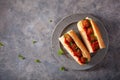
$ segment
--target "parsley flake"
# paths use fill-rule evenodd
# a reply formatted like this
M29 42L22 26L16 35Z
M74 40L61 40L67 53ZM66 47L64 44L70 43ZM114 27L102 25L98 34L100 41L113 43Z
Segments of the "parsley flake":
M0 43L0 47L3 47L4 45L1 41Z
M52 20L49 21L52 22Z
M59 68L61 72L62 71L67 71L67 69L63 66Z
M33 44L37 43L37 41L33 40Z
M19 59L24 60L26 58L20 54L18 55Z
M34 62L38 63L42 63L41 62L39 59L37 59L35 60L34 61Z
M58 55L63 55L64 53L62 49L59 49L58 51Z

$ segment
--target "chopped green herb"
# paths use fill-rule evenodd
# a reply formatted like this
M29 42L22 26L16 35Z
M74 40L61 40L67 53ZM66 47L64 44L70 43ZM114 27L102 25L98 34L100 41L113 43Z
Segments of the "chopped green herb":
M0 43L0 47L4 46L4 45L1 41Z
M59 49L58 51L58 55L63 55L64 53L62 49Z
M34 40L33 43L34 44L38 42Z
M52 22L52 20L49 21Z
M72 44L74 43L70 42L70 46L74 45Z
M89 27L92 28L92 26Z
M67 70L63 65L61 68L60 66L60 71L67 71Z
M38 59L36 59L35 61L36 63L40 63L42 62Z
M75 50L80 49L77 47L75 47Z
M24 60L26 58L20 54L18 55L19 59Z
M82 19L85 20L86 20L86 18Z
M93 42L97 40L97 37L93 34L90 35L91 41L92 42Z
M90 62L86 61L86 65L87 64Z
M94 33L91 33L90 36L94 36Z
M89 62L87 58L84 59L86 59L85 64L88 64Z

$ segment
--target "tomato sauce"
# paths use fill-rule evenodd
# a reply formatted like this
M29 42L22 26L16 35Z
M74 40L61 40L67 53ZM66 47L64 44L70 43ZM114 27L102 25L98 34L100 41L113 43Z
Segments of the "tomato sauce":
M79 47L78 49L78 47L74 41L69 35L70 34L65 34L65 42L70 48L74 53L74 56L78 57L78 59L81 63L85 64L87 62L87 58L83 57L82 52L80 49Z
M97 39L95 35L94 34L91 24L89 20L85 19L86 20L83 20L82 24L83 24L85 32L86 32L88 40L90 43L94 52L96 52L99 48L98 40Z

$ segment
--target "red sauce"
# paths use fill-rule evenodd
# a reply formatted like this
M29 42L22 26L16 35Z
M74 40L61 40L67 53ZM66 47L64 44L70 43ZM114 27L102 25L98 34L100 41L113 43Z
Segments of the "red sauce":
M86 63L87 62L87 58L83 57L82 57L78 60L82 63Z
M85 58L83 57L82 52L78 47L73 40L69 40L73 38L70 38L70 35L69 37L67 33L67 37L65 34L65 42L70 48L74 53L74 56L78 57L78 59L81 63L85 64L87 62L87 58ZM68 40L68 38L69 38L69 39ZM83 60L83 58L84 58L84 59Z
M99 47L98 41L96 41L91 44L94 51L96 51L100 48Z
M86 32L87 36L88 39L91 45L94 52L96 52L99 48L98 40L97 39L95 35L94 34L93 30L89 21L90 20L85 20L87 19L83 20L82 24L83 24L85 32ZM86 23L87 27L85 25Z

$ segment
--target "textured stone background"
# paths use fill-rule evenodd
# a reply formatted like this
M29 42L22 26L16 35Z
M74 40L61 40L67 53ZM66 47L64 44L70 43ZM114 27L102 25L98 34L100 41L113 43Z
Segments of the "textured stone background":
M110 79L114 80L118 80L120 75L120 0L0 0L0 41L4 43L4 46L0 48L0 80L110 80ZM95 67L90 70L86 71L64 71L64 72L59 70L59 65L51 55L51 38L53 30L53 29L57 23L59 21L64 17L75 13L90 13L103 20L106 23L110 26L106 26L107 31L108 31L110 43L108 53L103 61ZM27 58L25 60L21 60L18 58L18 54L21 54ZM35 63L34 60L36 59L40 59L42 63ZM31 43L34 39L38 42L35 44ZM52 20L52 22L49 21Z

